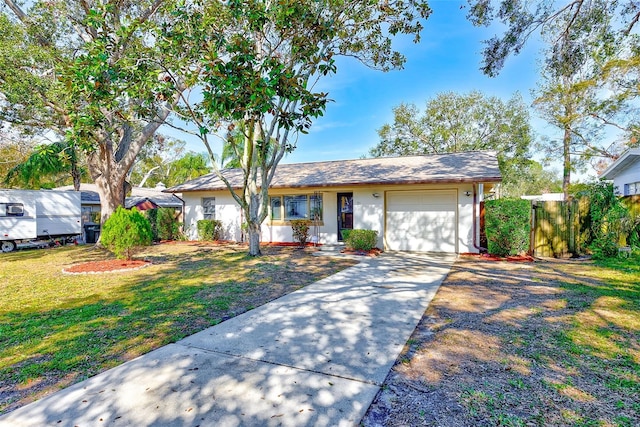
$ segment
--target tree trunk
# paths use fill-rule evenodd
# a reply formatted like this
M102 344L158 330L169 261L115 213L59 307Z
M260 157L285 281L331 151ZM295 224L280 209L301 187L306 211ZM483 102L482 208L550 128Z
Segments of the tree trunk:
M101 211L101 224L103 225L110 215L120 206L124 205L125 197L126 174L127 170L117 163L109 144L100 144L96 151L89 154L87 160L90 174L97 187L98 193L100 197Z
M569 200L569 190L571 174L571 157L570 153L571 143L571 132L569 126L565 125L564 129L563 144L563 185L562 185L564 196L564 200Z
M259 214L260 202L260 196L249 190L249 194L247 194L248 202L248 212L246 212L248 220L249 254L251 256L261 256L260 246L261 226L261 222ZM255 185L248 187L256 190Z
M249 249L249 256L261 256L260 243L260 239L261 229L260 224L250 223L248 225Z

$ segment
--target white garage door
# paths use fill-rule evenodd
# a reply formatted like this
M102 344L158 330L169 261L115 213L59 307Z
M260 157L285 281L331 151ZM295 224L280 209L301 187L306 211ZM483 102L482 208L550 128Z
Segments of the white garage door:
M386 239L387 250L411 251L456 252L456 230L457 226L456 201L456 190L430 190L428 191L399 191L387 192Z

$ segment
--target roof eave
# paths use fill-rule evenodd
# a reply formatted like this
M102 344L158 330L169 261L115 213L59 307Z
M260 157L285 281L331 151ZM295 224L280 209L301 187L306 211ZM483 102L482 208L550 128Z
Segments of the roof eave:
M482 183L498 183L502 181L502 177L498 176L492 176L488 177L477 177L451 178L434 179L402 180L383 180L360 182L324 183L309 185L273 185L269 189L304 188L329 188L355 186L360 187L364 186L395 185L418 185L439 184ZM202 187L190 189L177 187L163 190L163 192L175 193L182 192L225 191L228 187ZM233 190L240 190L242 187L236 186Z

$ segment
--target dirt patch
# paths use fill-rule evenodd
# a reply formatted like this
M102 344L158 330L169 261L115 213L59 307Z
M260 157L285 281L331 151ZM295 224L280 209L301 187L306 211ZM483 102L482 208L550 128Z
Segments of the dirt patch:
M488 262L480 257L462 257L456 263L414 332L361 423L362 427L415 426L562 426L566 425L631 426L640 425L640 363L637 325L629 320L621 327L603 321L598 304L612 304L607 295L616 291L589 277L597 268L591 262L559 260L530 263ZM638 285L628 299L617 304L625 307L632 306L637 317ZM618 312L617 321L624 322L624 313ZM629 286L622 284L623 293Z

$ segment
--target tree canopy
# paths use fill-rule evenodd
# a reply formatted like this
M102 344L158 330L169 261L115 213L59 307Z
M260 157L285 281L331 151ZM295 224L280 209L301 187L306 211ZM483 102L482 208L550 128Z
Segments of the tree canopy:
M441 93L427 101L423 112L415 104L401 104L393 109L394 123L383 125L378 131L380 142L370 150L369 154L375 157L405 155L415 155L482 150L493 150L497 152L504 183L516 188L513 184L521 179L522 170L529 166L529 149L533 139L528 109L518 94L514 96L506 102L496 97L484 95L476 90L467 94L459 94L452 92Z
M545 119L558 128L562 135L559 139L547 138L544 148L549 154L563 159L563 190L568 197L571 172L589 160L601 167L603 159L615 159L625 148L638 146L637 102L638 90L638 65L640 61L640 46L637 34L637 24L640 18L640 4L634 1L620 0L587 0L523 2L516 0L469 0L469 18L475 25L489 25L495 22L504 24L504 32L484 42L482 71L491 76L497 75L510 55L519 53L534 36L543 42L542 80L536 95L535 106ZM618 131L619 137L612 136L612 129Z
M5 7L0 15L0 75L2 98L1 119L30 132L52 131L65 137L65 141L86 153L89 172L100 193L103 222L124 200L127 175L138 153L168 116L171 104L176 102L184 84L168 86L158 74L175 59L164 55L158 47L155 31L161 22L172 19L171 11L172 1L152 0L97 1L77 0L54 0L29 2L25 11L13 0L4 0Z
M162 39L166 51L180 58L180 52L190 51L182 68L193 70L193 81L197 82L201 97L183 97L183 102L177 111L180 117L196 125L199 136L207 148L219 178L226 183L234 198L244 211L250 243L250 254L259 255L260 225L268 213L267 191L278 164L285 154L295 149L298 135L308 132L315 118L324 114L329 94L313 90L315 83L323 77L337 72L335 58L338 54L353 57L369 67L386 71L402 67L405 60L402 54L392 48L392 36L408 35L418 42L423 20L431 14L427 2L417 0L393 0L382 3L336 0L287 0L275 2L253 0L245 2L235 1L228 2L208 1L184 3L176 12L176 20L164 28ZM240 137L226 139L231 151L237 155L244 177L244 182L240 190L232 188L218 167L210 138L217 133L232 131L238 122L243 122ZM167 73L173 78L172 69Z

